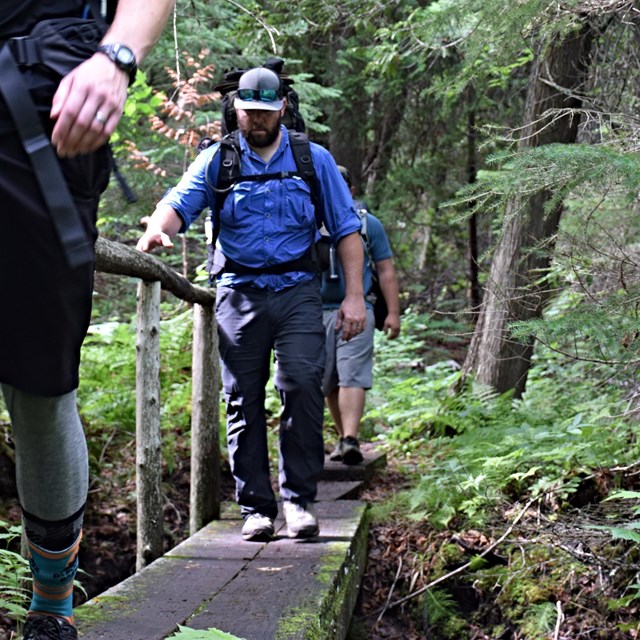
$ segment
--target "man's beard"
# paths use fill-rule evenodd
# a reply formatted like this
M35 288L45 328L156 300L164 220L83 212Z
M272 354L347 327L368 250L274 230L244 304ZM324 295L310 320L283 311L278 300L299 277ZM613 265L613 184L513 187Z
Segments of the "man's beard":
M258 148L268 147L275 142L278 136L280 129L281 118L280 117L271 129L266 126L262 126L259 131L253 131L249 130L245 127L240 126L241 131L250 146Z

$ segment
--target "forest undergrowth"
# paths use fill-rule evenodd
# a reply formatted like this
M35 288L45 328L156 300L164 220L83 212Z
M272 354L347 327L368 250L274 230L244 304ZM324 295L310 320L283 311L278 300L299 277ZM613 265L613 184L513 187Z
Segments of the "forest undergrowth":
M373 505L368 561L349 640L544 640L640 638L638 529L639 455L631 398L636 390L631 381L589 369L587 363L568 363L553 352L538 353L525 396L519 400L470 384L453 394L468 335L447 316L417 314L409 309L403 317L403 337L392 343L377 335L376 384L369 394L362 436L387 451L388 466L359 497ZM130 324L109 323L93 328L85 347L80 402L90 445L91 482L77 600L78 604L132 574L135 564L135 486L131 471L135 466L135 400L121 390L135 387L135 334ZM172 547L187 536L189 489L188 415L189 397L189 313L181 308L167 313L161 331L163 389L171 389L163 405L163 435L166 547ZM0 558L0 596L4 603L0 639L9 640L22 602L9 578L18 539L7 534ZM2 416L2 521L16 525L19 513L12 477L12 448L7 415ZM232 483L223 460L224 499L232 499ZM275 436L278 399L271 393L268 400ZM331 447L332 429L327 428L327 448Z

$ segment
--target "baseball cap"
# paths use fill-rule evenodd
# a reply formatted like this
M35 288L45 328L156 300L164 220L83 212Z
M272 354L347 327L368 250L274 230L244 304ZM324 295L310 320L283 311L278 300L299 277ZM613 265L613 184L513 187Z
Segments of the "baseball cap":
M264 67L258 67L247 71L240 77L234 105L235 108L247 110L256 110L279 111L283 105L281 85L280 79L276 73Z

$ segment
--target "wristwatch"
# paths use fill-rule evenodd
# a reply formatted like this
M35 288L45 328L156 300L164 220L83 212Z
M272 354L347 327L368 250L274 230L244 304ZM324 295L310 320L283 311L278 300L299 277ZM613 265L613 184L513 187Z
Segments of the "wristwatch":
M134 82L137 70L137 63L135 55L129 47L123 44L115 43L103 44L98 46L97 51L104 54L117 66L128 74L130 79L129 86Z

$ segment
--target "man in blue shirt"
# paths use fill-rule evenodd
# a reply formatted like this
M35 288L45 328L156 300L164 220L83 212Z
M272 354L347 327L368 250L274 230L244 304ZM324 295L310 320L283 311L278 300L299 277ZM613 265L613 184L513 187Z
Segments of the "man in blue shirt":
M275 381L282 403L279 440L279 485L289 537L304 538L316 536L320 530L313 505L324 460L322 379L325 357L319 278L316 271L294 270L279 274L277 265L304 257L319 236L309 185L294 174L297 170L286 128L280 124L286 105L278 75L263 67L250 70L241 75L235 105L240 133L241 176L269 175L265 180L250 179L237 181L217 213L215 185L220 163L218 143L201 152L177 186L163 198L148 221L146 230L137 247L144 252L159 246L172 247L171 236L186 230L207 206L219 217L219 244L228 264L217 280L216 316L218 325L223 384L227 408L227 439L232 473L236 482L236 495L244 520L242 535L245 540L271 539L278 508L269 473L265 407L265 385L269 379L272 351L276 362ZM319 184L321 216L335 243L345 275L346 294L338 312L338 322L348 340L365 330L366 316L362 285L363 251L359 233L360 224L350 194L329 152L312 142L311 153Z
M323 312L326 335L327 358L323 382L323 392L340 439L337 447L330 455L330 459L349 465L359 464L363 459L357 436L365 405L365 393L372 385L374 338L374 315L372 302L367 299L367 323L364 331L351 339L342 333L337 311L345 293L342 271L338 264L335 273L328 271L323 272L322 287ZM390 245L382 223L368 211L364 203L356 201L355 205L361 218L363 233L367 240L363 282L364 291L369 292L372 285L372 268L375 268L382 293L387 306L387 315L384 321L383 330L390 339L396 338L400 331L399 300L399 288ZM340 165L340 172L352 193L353 188L349 171Z

